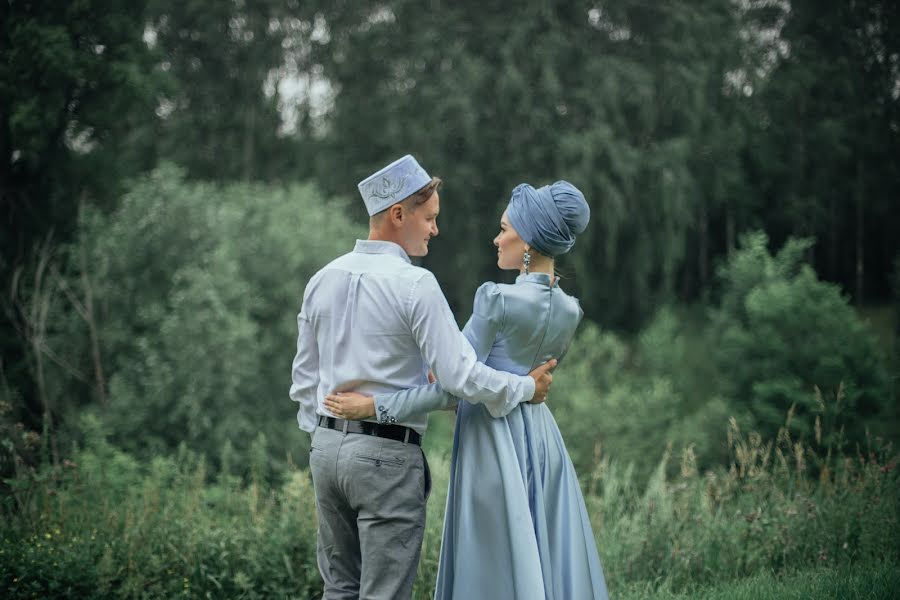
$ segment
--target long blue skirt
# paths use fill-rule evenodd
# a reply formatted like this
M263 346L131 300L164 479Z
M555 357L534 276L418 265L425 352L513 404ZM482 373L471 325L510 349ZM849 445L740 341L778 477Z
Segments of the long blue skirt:
M462 401L459 406L455 431L448 496L435 598L439 600L507 599L512 600L578 600L607 598L606 584L584 501L575 472L557 425L546 405L521 404L505 418L493 419L484 407Z

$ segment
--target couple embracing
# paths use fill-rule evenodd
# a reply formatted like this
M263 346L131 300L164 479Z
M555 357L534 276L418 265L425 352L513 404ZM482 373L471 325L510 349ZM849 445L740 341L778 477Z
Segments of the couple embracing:
M538 189L523 183L513 190L495 239L499 268L520 271L515 284L484 283L476 292L472 315L461 333L434 275L409 260L428 254L429 239L437 235L441 179L432 177L408 154L365 179L358 186L370 217L369 237L313 275L307 285L298 319L298 345L292 368L291 398L299 403L298 426L312 434L309 462L315 488L318 523L317 555L326 599L409 599L421 550L430 477L421 445L429 411L456 407L457 417L435 599L577 600L608 597L603 572L578 480L555 420L544 402L552 380L551 370L566 353L582 315L578 301L558 287L553 258L569 251L589 220L589 208L581 192L565 180Z

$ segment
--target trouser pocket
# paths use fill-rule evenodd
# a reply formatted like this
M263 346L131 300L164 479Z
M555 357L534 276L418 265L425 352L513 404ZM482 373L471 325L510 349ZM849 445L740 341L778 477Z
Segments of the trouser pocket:
M430 469L427 459L424 452L420 449L422 456L424 468L424 497L426 501L430 495L431 490L432 486L432 480L431 476Z

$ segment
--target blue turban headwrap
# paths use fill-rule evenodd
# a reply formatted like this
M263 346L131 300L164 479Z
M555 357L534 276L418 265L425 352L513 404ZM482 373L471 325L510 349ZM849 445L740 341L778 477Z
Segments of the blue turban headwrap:
M525 242L543 255L555 257L568 252L574 244L576 236L584 231L590 219L590 209L583 195L577 188L567 181L558 181L550 185L536 189L528 184L520 184L514 188L507 209L507 217L511 225Z

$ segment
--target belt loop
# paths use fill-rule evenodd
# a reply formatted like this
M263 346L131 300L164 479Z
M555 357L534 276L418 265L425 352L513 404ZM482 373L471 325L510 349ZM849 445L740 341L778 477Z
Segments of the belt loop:
M407 444L410 436L410 429L408 428L406 428L403 442L405 446Z
M342 430L344 435L346 435L348 431L349 424L349 420L344 419Z

